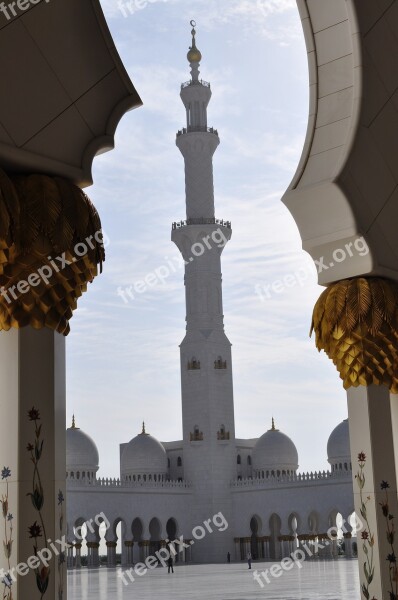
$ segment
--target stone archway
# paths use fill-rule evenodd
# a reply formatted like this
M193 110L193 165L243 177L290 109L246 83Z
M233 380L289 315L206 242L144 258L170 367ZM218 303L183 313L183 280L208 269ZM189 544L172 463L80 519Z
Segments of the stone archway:
M141 561L142 554L140 545L143 540L142 539L144 528L142 520L136 516L132 523L131 530L133 537L133 562L135 563Z
M281 550L280 539L281 533L282 521L279 515L274 512L269 519L270 541L270 558L273 560L278 560L283 557L281 555Z
M151 520L149 524L150 543L149 552L151 555L158 551L162 546L161 542L162 536L161 531L162 529L160 520L154 516Z

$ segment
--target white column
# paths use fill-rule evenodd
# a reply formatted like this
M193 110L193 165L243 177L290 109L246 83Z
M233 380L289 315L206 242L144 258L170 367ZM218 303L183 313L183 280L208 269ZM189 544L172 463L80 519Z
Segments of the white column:
M292 535L290 541L289 539L288 548L288 555L289 555L296 550L296 538L293 536Z
M190 543L189 548L186 549L186 561L187 563L191 563L192 561L192 545L190 544L191 540L186 540L186 541L189 545Z
M2 506L5 515L1 512L2 525L0 529L3 542L10 550L8 559L2 549L0 553L0 568L7 572L35 555L34 546L39 550L49 546L48 539L58 539L66 534L65 479L66 470L65 459L65 337L47 328L39 331L26 327L0 333L0 369L2 417L0 421L0 461L3 468L0 483L0 496L4 499ZM39 588L46 589L45 600L57 600L60 596L66 599L66 557L62 555L49 560L49 570L31 559L32 568L27 567L24 576L19 575L12 587L12 600L39 600L41 596Z
M132 562L135 564L142 561L142 553L140 543L139 541L135 541L133 546L132 549Z
M139 544L141 548L141 560L144 561L149 556L150 548L150 541L148 540L142 540Z
M319 533L318 536L318 542L319 546L318 551L318 557L322 559L325 559L329 557L329 553L330 553L329 547L330 541L326 533Z
M98 542L88 541L87 543L88 555L88 567L91 568L97 568L100 566L99 553L99 544Z
M108 541L106 542L107 550L107 566L110 567L115 567L116 565L116 550L117 542L113 541Z
M75 560L75 567L78 569L82 568L81 567L81 550L82 544L80 543L76 543L78 544L75 544L76 555Z
M241 560L240 543L240 539L241 538L237 537L235 538L234 539L235 558L236 561L240 561Z
M348 389L348 405L355 508L356 513L363 522L363 531L358 534L358 557L361 587L367 590L369 597L381 599L393 597L397 597L396 566L390 559L397 555L397 540L391 533L398 519L397 480L396 468L397 464L398 395L390 395L388 387L372 385L368 386ZM391 536L392 544L387 540ZM376 543L371 544L372 537Z
M67 567L68 569L72 569L74 566L74 548L72 544L68 547L67 552Z
M352 534L348 532L349 533L344 533L345 552L345 556L348 560L348 558L352 558L353 555L352 550Z
M125 540L127 541L124 541L122 554L123 560L123 566L127 567L131 567L134 563L133 554L134 546L134 542L129 540ZM135 545L138 547L138 544Z
M270 536L265 536L264 540L264 556L265 560L269 560L270 558Z

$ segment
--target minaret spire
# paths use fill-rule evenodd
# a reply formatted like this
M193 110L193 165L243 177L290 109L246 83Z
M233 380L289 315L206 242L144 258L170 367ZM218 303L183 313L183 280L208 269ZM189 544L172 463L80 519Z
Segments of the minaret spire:
M191 30L192 38L192 45L189 49L187 56L189 62L191 67L191 74L193 83L199 83L199 64L202 57L201 53L196 46L196 29L195 31L196 23L194 20L191 20L190 23L192 27L192 32Z

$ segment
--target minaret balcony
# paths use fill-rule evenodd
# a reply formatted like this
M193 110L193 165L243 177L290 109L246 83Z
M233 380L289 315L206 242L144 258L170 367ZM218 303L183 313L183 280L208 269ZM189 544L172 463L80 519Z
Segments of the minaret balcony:
M178 137L185 134L195 132L201 132L210 133L218 136L218 130L213 128L214 127L198 126L191 126L182 129L177 132L177 137Z
M201 85L204 87L210 88L210 83L206 81L202 80L190 80L181 84L181 89L184 89L190 86L197 85Z
M182 220L178 222L172 222L172 229L174 230L182 228L186 226L193 225L202 225L206 224L219 225L226 228L231 229L231 222L218 219L214 217L208 218L198 218L190 218L186 220Z

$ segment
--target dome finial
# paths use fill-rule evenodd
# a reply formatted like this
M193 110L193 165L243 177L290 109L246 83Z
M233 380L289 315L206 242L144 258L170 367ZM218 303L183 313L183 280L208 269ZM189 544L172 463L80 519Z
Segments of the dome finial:
M74 429L76 429L75 419L75 415L73 413L72 420L72 424L71 428Z
M275 426L275 421L273 416L272 418L272 426L270 430L271 431L279 431Z
M143 420L142 427L142 434L146 434L145 426L145 422Z

